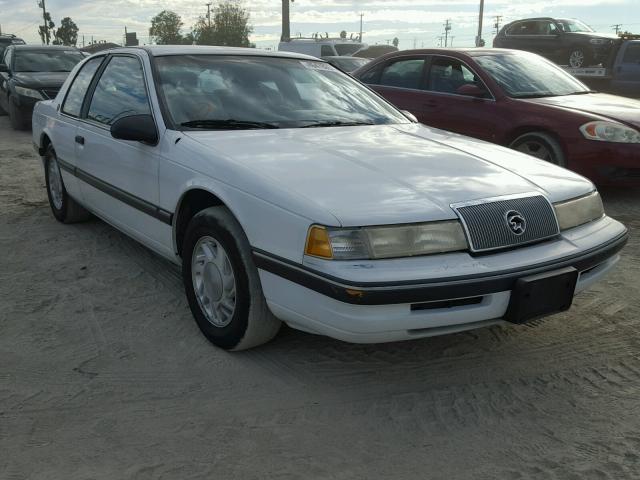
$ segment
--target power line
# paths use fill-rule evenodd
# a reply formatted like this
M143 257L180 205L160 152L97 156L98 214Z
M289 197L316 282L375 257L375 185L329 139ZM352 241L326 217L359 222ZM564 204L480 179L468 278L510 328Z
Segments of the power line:
M616 24L611 26L615 31L616 35L619 34L620 30L621 30L622 24Z

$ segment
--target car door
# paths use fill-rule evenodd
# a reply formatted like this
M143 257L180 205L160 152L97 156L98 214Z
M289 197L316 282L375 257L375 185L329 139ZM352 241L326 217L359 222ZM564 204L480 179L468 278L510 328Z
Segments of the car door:
M85 62L75 75L65 95L55 127L51 132L53 136L52 141L59 163L62 167L61 171L66 190L74 198L83 203L83 199L77 177L70 173L77 167L76 144L75 140L83 105L93 79L105 57L100 55Z
M426 68L427 56L423 55L413 55L394 58L382 64L377 65L371 70L362 75L360 80L367 84L399 109L411 111L421 122L427 112L424 107L426 97L424 90L424 77Z
M612 89L617 93L636 97L640 97L640 41L627 41L621 48L614 68L612 84Z
M159 198L158 179L160 155L157 146L138 142L113 139L109 129L116 120L125 116L145 114L153 116L145 72L149 67L144 65L140 56L129 54L111 54L103 65L98 79L93 83L90 100L83 106L82 120L75 137L78 162L78 175L85 203L103 218L150 247L161 251L167 247L168 216L157 207Z
M490 141L495 141L496 133L500 131L502 119L499 106L492 94L479 76L468 64L457 58L441 55L433 55L430 59L424 95L421 97L424 114L419 120L428 125L450 131ZM477 97L459 92L463 86L475 86L486 93Z

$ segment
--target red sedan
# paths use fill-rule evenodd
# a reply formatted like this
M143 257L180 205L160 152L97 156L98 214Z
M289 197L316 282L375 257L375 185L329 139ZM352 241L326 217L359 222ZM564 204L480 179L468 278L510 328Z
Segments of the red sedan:
M412 113L424 124L500 144L579 172L599 184L640 185L640 101L595 92L554 64L535 54L515 50L493 49L430 49L396 52L386 55L355 71L354 76L370 86L396 106Z

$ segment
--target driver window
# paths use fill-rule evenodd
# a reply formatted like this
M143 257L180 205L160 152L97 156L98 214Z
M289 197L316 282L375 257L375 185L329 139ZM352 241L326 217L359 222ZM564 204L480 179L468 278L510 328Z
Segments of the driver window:
M142 67L137 58L124 56L116 56L111 59L99 80L92 98L87 118L106 125L110 125L116 120L124 116L142 114L150 114L149 104Z
M447 57L434 57L431 63L429 74L429 86L428 90L443 93L456 94L459 88L466 84L475 85L487 91L486 87L480 79L464 64L459 60Z

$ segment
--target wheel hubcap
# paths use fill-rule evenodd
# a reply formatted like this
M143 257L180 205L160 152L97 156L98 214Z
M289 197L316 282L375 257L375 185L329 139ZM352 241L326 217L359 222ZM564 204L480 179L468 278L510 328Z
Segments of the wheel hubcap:
M192 259L192 282L196 298L201 309L208 321L216 327L226 327L231 321L236 307L236 284L235 277L228 254L219 242L211 237L207 236L198 240L194 249Z
M551 151L539 142L533 141L527 141L517 146L516 150L534 157L553 163L557 163Z
M50 156L48 164L49 176L49 190L53 204L57 210L61 210L63 203L63 191L61 175L59 169L57 162L54 156Z
M570 58L570 65L575 68L581 67L584 61L584 54L580 51L575 51L571 53Z

